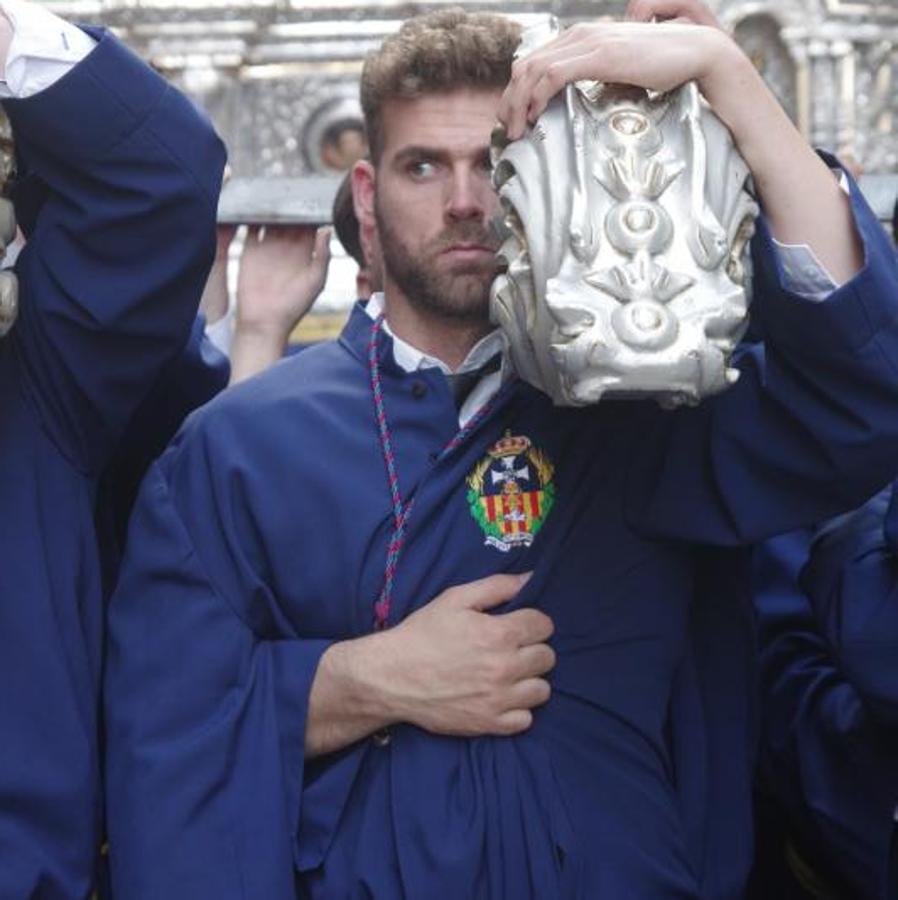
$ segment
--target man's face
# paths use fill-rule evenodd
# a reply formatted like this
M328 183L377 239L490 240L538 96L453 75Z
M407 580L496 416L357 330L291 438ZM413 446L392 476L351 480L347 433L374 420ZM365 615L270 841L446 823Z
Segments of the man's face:
M376 170L374 211L387 281L420 311L446 319L478 323L488 321L490 285L497 271L496 251L499 244L489 231L489 222L498 210L498 201L490 182L489 141L501 92L463 89L449 93L426 95L411 101L390 100L383 109L384 148Z

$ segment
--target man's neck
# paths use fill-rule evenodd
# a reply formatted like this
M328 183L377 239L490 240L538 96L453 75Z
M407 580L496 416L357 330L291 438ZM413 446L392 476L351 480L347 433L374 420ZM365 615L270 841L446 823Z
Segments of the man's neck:
M488 319L466 320L454 320L428 314L414 307L404 299L384 294L384 317L393 334L422 353L440 360L454 371L461 365L477 342L495 328Z

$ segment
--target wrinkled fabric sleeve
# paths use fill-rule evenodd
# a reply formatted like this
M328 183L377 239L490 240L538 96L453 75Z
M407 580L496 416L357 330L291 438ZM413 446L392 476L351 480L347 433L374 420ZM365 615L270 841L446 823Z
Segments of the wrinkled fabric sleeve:
M749 543L822 520L864 501L893 477L898 464L898 275L890 242L853 182L851 198L856 228L864 248L864 266L855 276L820 303L789 292L767 227L761 219L753 242L754 280L753 316L764 343L743 348L736 363L742 375L734 387L694 408L660 414L645 404L646 428L639 430L628 481L628 517L643 533L715 544Z
M172 497L164 466L171 453L151 468L136 507L120 582L110 606L108 663L106 675L107 807L113 894L130 898L191 898L293 900L295 842L304 764L304 736L309 692L319 659L330 642L259 634L243 616L239 592L246 579L235 547L233 567L217 552L216 572L208 572L195 541ZM215 511L204 507L208 528L214 528ZM233 584L233 597L218 589Z
M895 552L898 535L898 499L893 485L854 512L838 518L819 529L801 578L802 588L811 601L820 630L837 657L839 666L878 722L892 729L898 728L898 557Z
M14 196L18 218L29 239L16 264L20 287L20 317L11 334L25 374L24 383L43 426L67 460L84 472L101 470L124 428L163 367L185 345L215 248L214 225L225 151L207 119L184 97L110 35L97 31L98 46L66 75L33 97L3 101L14 132L21 175Z
M823 634L809 600L800 590L798 578L807 556L812 534L809 530L777 538L756 549L754 568L754 603L758 623L761 701L763 721L762 771L811 865L847 886L853 897L893 898L896 875L894 814L898 800L898 742L895 735L875 722L866 703L841 666L837 651Z

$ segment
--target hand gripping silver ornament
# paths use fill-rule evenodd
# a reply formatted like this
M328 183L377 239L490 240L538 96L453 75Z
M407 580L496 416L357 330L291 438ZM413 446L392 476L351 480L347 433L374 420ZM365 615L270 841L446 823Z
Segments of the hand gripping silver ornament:
M691 84L655 97L638 88L582 82L565 87L523 138L508 144L500 128L493 136L494 181L500 197L506 237L499 252L508 269L493 282L491 317L502 328L519 375L562 405L591 405L605 396L653 397L666 406L693 404L737 381L738 373L728 361L747 324L747 249L758 207L746 189L750 174L729 133ZM519 55L526 54L558 33L556 23L526 31Z

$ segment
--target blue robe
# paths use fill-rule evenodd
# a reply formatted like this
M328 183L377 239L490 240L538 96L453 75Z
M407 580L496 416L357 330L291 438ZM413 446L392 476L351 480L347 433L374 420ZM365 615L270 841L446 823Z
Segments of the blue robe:
M755 566L755 603L759 623L762 699L764 717L763 774L788 823L790 839L817 875L836 886L844 896L890 900L898 894L898 851L894 816L898 805L898 562L898 509L893 488L883 491L855 512L832 520L814 531L809 529L769 541L757 551Z
M100 43L79 65L51 87L29 99L3 101L13 129L23 174L16 209L30 237L16 264L20 285L20 317L9 336L0 341L0 773L0 898L82 899L89 894L99 842L100 797L97 731L103 610L100 560L94 523L98 481L128 423L167 361L176 356L186 341L214 250L214 220L223 162L221 143L190 103L111 37L94 31Z
M187 344L176 358L167 364L148 395L133 414L112 458L104 471L98 488L97 515L98 542L102 560L104 595L108 597L115 584L125 543L128 521L140 483L150 463L161 454L187 416L227 387L230 374L229 359L205 336L205 316L199 314L193 324Z
M755 300L769 341L740 358L741 379L731 391L696 408L666 413L650 402L607 402L590 409L559 409L522 381L507 383L470 437L445 456L440 453L457 431L456 412L444 376L434 369L405 374L393 362L389 337L378 344L385 402L403 494L416 497L394 588L393 623L452 585L502 571L535 573L508 609L535 605L555 620L553 694L527 733L511 738L456 739L398 725L386 747L370 739L310 761L303 752L308 693L320 656L331 643L370 633L391 531L390 497L375 425L366 360L371 320L357 307L339 341L315 347L219 397L193 418L147 477L135 511L121 580L111 605L107 677L108 809L114 890L123 898L285 898L653 898L738 896L750 861L749 774L748 675L710 640L720 629L712 599L728 587L714 576L738 546L848 507L892 477L898 445L898 379L889 361L898 351L898 279L882 229L855 191L852 202L867 255L864 270L821 305L788 294L764 224L755 242ZM744 651L747 607L744 588L738 601L722 599L723 633ZM716 686L703 676L719 661L724 679ZM733 694L732 724L722 703L730 689ZM500 463L513 438L521 452Z

